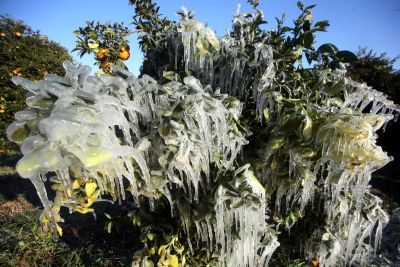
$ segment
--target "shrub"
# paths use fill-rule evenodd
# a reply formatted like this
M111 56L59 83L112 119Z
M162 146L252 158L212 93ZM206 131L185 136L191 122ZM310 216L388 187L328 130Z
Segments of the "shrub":
M332 43L315 48L315 34L328 28L328 21L312 22L312 6L306 7L299 2L300 15L291 28L278 19L278 29L267 32L260 27L265 21L256 1L250 1L254 9L252 14L238 12L234 15L232 32L220 38L208 27L195 19L193 13L184 9L179 12L180 21L173 22L161 17L155 4L149 0L131 0L135 7L134 23L140 34L140 44L145 56L141 76L137 78L119 66L111 66L112 75L91 76L88 66L76 67L65 61L66 77L47 75L43 81L34 82L14 76L13 81L33 93L27 100L29 108L16 114L17 120L7 130L10 139L20 144L24 156L17 164L17 173L33 182L44 205L42 221L51 223L62 234L61 206L82 213L94 212L92 204L99 201L133 201L137 207L127 214L142 233L143 249L136 252L133 266L266 266L279 243L290 230L303 229L307 230L292 237L307 259L323 266L367 264L379 243L381 232L388 219L387 214L379 207L380 199L369 192L368 184L372 172L392 160L376 143L376 131L391 119L399 109L381 93L346 77L345 65L356 58L351 52L338 50ZM51 172L57 174L49 178L56 195L52 201L48 199L44 182ZM313 66L304 67L303 55ZM112 229L112 216L107 228Z

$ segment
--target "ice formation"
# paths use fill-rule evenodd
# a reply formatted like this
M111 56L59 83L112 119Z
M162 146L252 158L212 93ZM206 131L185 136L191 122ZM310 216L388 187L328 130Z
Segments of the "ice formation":
M369 184L371 173L388 163L391 159L376 143L377 136L376 131L392 119L399 108L377 91L344 77L344 72L319 73L320 81L316 86L319 90L317 101L309 104L307 110L300 109L295 116L291 115L280 116L279 128L275 130L263 155L270 162L271 167L264 169L264 175L270 176L269 187L276 187L276 209L283 214L289 214L284 223L290 228L299 217L306 216L305 209L308 204L312 205L317 191L325 196L323 211L326 215L325 226L316 230L306 246L305 253L310 258L319 258L321 266L333 266L339 264L358 264L365 267L379 246L382 230L388 221L388 215L380 207L380 199L369 193ZM290 165L285 169L274 170L274 164L286 157ZM292 143L287 143L288 129L299 129L296 133L297 142L292 138ZM343 92L345 96L344 102L334 96ZM288 178L282 177L282 171L287 172ZM277 148L286 148L287 152Z
M195 43L204 43L210 33L208 28L194 19L184 18L180 23L185 67L198 74L200 78L220 90L245 101L251 99L255 104L256 112L259 118L263 117L277 121L278 126L267 143L267 148L263 153L265 164L260 175L270 188L276 188L276 198L275 207L283 214L288 214L285 223L289 227L295 223L298 218L304 216L305 209L315 197L316 191L322 189L327 196L323 213L327 213L326 227L334 232L335 242L320 241L316 243L322 248L307 246L306 253L310 257L319 257L322 266L329 266L339 262L365 265L379 244L380 234L387 221L387 214L378 206L379 200L368 193L371 173L392 160L376 144L377 135L376 131L390 121L400 109L381 93L365 85L353 81L345 77L345 71L327 71L315 70L313 74L318 78L314 90L307 93L308 87L298 91L275 81L282 79L276 72L276 63L273 59L272 47L262 42L254 42L254 62L250 61L243 55L246 31L253 18L263 14L245 15L238 10L234 18L234 34L223 36L218 43L214 39L206 46L200 46ZM276 153L287 158L289 165L287 169L287 179L277 178L270 166L282 161ZM296 127L300 128L298 136L300 142L305 143L300 146L293 142L293 147L287 151L279 149L287 146L287 137ZM299 105L293 109L286 107L297 103L309 105L305 109ZM319 238L328 236L317 229L315 235ZM373 236L375 241L370 245L363 241ZM371 202L376 204L372 211L367 205ZM363 215L367 208L370 218L366 219ZM218 65L223 63L223 69ZM279 169L280 176L283 170Z
M252 191L260 201L258 204L254 203L254 199L249 198L249 195L243 194L234 198L225 192L227 191L223 186L219 187L217 192L218 198L215 208L216 212L216 224L215 235L217 244L221 245L222 254L225 261L226 266L238 266L242 267L249 266L267 266L270 258L275 250L279 245L277 238L266 225L266 207L265 190L253 173L249 169L250 165L248 164L239 168L235 171L236 181L236 186L247 185L252 189L246 193L251 195ZM238 238L234 238L230 232L230 227L234 227ZM259 243L260 237L265 242ZM239 204L240 208L232 208Z
M31 93L27 100L28 108L16 114L17 121L8 128L7 132L10 139L20 144L24 155L17 165L17 171L22 177L31 179L45 208L42 217L43 221L52 221L58 229L62 218L58 215L62 205L80 213L93 212L92 204L110 196L115 201L122 201L129 192L137 204L141 205L144 199L148 199L150 207L154 207L159 192L169 200L172 214L176 213L174 206L178 203L178 215L180 211L179 200L169 191L175 187L182 188L192 203L199 203L199 192L208 192L215 178L211 174L210 166L215 166L216 175L222 175L234 169L233 163L242 146L247 143L245 136L236 127L241 111L241 103L233 97L216 92L211 95L204 91L199 81L193 77L186 77L182 83L172 82L161 85L147 75L139 79L123 69L113 66L114 76L103 75L99 78L89 75L90 68L84 66L76 67L65 61L66 76L62 77L47 75L44 81L32 82L16 76L13 80ZM198 236L216 246L233 240L230 229L221 229L220 225L227 226L234 221L240 229L240 237L248 239L245 248L250 254L238 260L241 266L251 266L263 241L271 246L263 255L268 259L276 247L276 238L265 237L265 198L262 185L255 188L263 204L259 207L242 207L224 212L229 217L223 221L209 219L196 222ZM50 178L57 193L53 201L48 199L44 183L51 173L56 174ZM258 220L250 224L245 220L250 215ZM216 217L223 208L221 203L216 206ZM189 233L190 223L181 215ZM229 250L224 248L227 254L234 255L233 246ZM242 241L235 241L236 246L243 246Z
M332 249L335 253L328 249L319 252L322 264L328 265L339 261L335 256L347 253L342 262L365 263L368 253L360 252L368 246L362 241L376 230L375 249L379 242L379 235L387 220L385 213L380 209L370 212L374 217L365 221L361 215L368 197L368 184L373 171L385 165L390 159L376 144L376 131L392 119L399 109L381 93L345 77L344 71L315 71L314 75L319 76L319 81L315 86L317 93L314 97L314 103L309 100L314 92L295 92L284 85L277 87L276 80L276 70L271 47L263 43L254 43L254 63L247 61L246 56L241 56L247 19L239 11L235 16L234 25L239 33L236 37L227 35L220 39L219 51L198 52L194 44L206 35L206 27L193 19L180 21L181 24L198 25L190 28L190 32L185 32L186 27L181 31L184 54L185 66L196 73L202 73L202 78L223 92L236 96L240 99L253 98L258 116L274 117L278 122L277 134L268 141L268 148L264 154L267 165L262 177L271 188L276 188L276 208L284 212L294 212L302 217L305 208L314 198L317 185L322 185L327 195L331 194L333 198L325 203L325 212L328 216L327 225L334 228L331 222L340 218L341 223L336 230L340 232L349 225L360 227L352 230L354 236L342 236ZM277 164L273 156L287 141L284 136L288 134L286 128L293 130L295 126L301 128L300 139L312 144L304 147L294 147L286 153L289 159L288 180L276 179L267 166ZM345 199L340 201L342 207L355 207L354 216L347 213L338 215L334 211L339 205L338 196L352 194L350 203L344 203ZM302 108L282 111L288 104L296 102L310 104L309 110ZM346 182L338 186L333 181L332 176ZM223 68L218 68L217 62L223 62ZM336 95L344 93L344 101ZM301 99L291 100L296 94ZM252 70L251 76L243 71ZM190 61L203 63L190 65ZM301 115L292 116L291 112ZM205 69L208 77L204 77ZM248 93L252 87L252 95ZM320 115L326 116L326 121ZM206 61L208 67L203 66ZM325 258L328 253L330 259ZM210 62L213 57L215 62Z
M259 110L263 110L265 103L265 94L271 84L274 74L274 69L272 47L262 42L258 42L254 44L254 55L250 61L245 55L245 42L244 38L253 20L264 15L258 11L253 18L249 18L240 12L240 4L234 18L233 26L238 33L236 36L224 35L220 40L216 38L215 34L211 29L195 19L191 15L185 8L182 14L181 20L178 25L178 36L175 42L175 67L176 65L181 46L183 49L183 59L186 71L193 71L204 82L214 88L219 88L222 92L237 97L242 100L252 98L259 108ZM251 87L253 88L252 92L248 92Z

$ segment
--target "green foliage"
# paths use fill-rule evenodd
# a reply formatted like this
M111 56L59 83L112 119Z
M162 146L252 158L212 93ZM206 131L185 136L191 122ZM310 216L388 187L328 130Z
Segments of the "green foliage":
M159 62L157 66L163 66L168 63L169 51L167 48L168 43L165 42L169 30L172 26L172 22L166 18L162 18L159 12L159 8L156 3L150 0L130 0L129 3L135 6L135 12L133 18L133 24L139 34L139 45L144 55L144 60L142 68L142 72L154 77L160 77L165 67L158 70L154 64L155 61Z
M14 120L14 114L25 107L25 94L23 89L13 84L11 80L12 76L19 76L35 80L43 79L44 75L48 73L63 74L64 70L62 66L63 61L72 59L67 50L54 41L50 41L47 37L32 29L22 21L17 21L5 16L0 16L0 55L1 59L0 68L0 85L2 92L0 100L0 135L0 146L3 148L12 147L12 144L5 140L5 129L9 123Z

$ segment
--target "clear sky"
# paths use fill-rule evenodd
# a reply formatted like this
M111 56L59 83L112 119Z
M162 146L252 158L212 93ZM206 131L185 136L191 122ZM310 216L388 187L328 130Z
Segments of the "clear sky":
M317 37L317 45L328 42L333 43L343 50L357 51L359 47L368 47L379 53L387 52L388 56L393 57L400 55L400 0L303 0L305 5L318 4L314 11L314 21L323 20L329 20L331 24L326 33L320 33ZM0 14L7 14L16 19L22 19L35 30L39 30L53 40L58 42L70 51L75 47L75 36L72 31L85 24L86 20L123 22L127 25L130 24L134 8L128 5L128 0L0 0ZM232 15L236 11L237 4L241 3L243 11L251 11L245 0L155 0L161 7L160 12L173 20L177 19L175 12L183 6L196 11L198 19L206 23L220 35L225 34L226 28L230 28ZM276 24L274 18L286 13L287 25L299 14L295 0L260 0L260 5L269 24L265 28L274 28ZM131 57L127 63L129 69L137 74L142 61L142 56L137 45L136 36L132 34L129 38L131 45ZM92 66L93 61L92 56L85 56L81 59L73 52L74 59L78 62ZM400 62L398 61L395 66L400 70Z

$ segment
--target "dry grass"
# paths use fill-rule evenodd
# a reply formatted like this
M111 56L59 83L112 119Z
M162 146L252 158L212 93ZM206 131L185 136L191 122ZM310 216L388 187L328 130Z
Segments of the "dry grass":
M26 200L23 196L19 195L15 200L12 200L6 201L0 204L0 214L3 213L7 215L14 215L19 213L23 213L28 211L32 211L34 208L32 204Z

